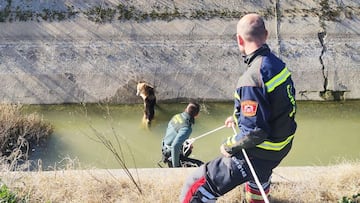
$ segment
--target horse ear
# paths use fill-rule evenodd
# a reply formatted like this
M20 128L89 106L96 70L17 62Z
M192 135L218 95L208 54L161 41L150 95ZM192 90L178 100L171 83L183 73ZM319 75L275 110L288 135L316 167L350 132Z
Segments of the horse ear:
M142 80L138 82L137 87L140 88L148 89L149 88L154 89L154 86L149 83L145 81Z
M146 83L147 86L153 89L154 89L154 86L150 84Z

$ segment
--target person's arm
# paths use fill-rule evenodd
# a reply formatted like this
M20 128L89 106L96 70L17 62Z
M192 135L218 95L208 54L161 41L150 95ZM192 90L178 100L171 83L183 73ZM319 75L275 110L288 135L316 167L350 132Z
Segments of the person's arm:
M180 167L180 163L179 159L182 148L182 144L184 143L186 139L188 139L192 131L192 128L190 127L184 127L180 128L177 135L174 140L172 144L171 153L172 157L172 161L173 167Z
M241 131L238 134L228 137L223 144L224 151L230 154L234 154L238 152L242 149L251 148L263 142L268 136L269 128L268 119L270 115L270 105L267 101L266 96L262 88L258 87L250 87L246 86L238 89L237 92L240 96L235 101L235 115L236 121Z

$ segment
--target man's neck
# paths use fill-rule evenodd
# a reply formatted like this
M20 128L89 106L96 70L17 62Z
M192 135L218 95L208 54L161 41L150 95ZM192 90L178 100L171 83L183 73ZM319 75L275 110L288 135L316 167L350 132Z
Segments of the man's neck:
M252 54L253 53L261 47L263 47L261 46L265 43L254 43L256 42L252 43L248 44L248 45L245 50L245 54L248 55Z

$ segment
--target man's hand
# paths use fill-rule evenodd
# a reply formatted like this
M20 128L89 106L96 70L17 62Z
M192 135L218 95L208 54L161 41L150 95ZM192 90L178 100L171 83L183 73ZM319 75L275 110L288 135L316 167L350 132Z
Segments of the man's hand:
M231 154L230 154L225 150L224 145L221 145L220 148L220 152L226 157L231 157Z
M225 126L227 127L231 127L235 126L235 124L234 120L232 116L229 116L225 121Z

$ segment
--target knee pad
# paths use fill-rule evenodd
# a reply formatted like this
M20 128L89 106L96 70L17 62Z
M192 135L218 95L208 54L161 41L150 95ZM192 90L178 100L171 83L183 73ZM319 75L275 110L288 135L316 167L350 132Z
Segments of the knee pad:
M245 199L247 203L264 203L264 200L261 194L260 190L255 182L251 181L245 183ZM270 181L263 183L261 183L265 193L268 198L269 198L270 188Z

